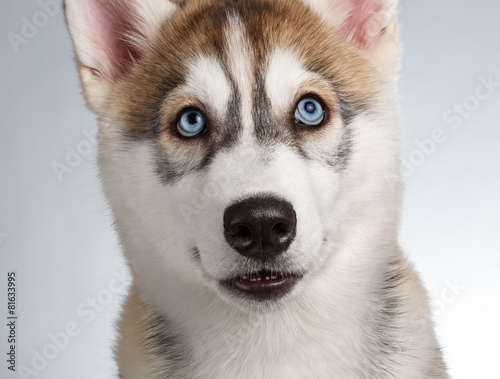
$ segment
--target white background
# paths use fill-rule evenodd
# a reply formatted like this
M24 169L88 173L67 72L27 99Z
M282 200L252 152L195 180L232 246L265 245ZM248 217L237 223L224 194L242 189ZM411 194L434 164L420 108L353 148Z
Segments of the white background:
M25 17L43 24L42 9L37 0L4 1L0 3L0 313L0 378L16 378L6 370L7 332L5 325L7 270L16 270L18 278L18 364L33 369L33 359L39 354L48 354L52 358L37 362L37 378L108 378L115 372L110 348L114 334L113 326L127 279L117 280L113 272L124 268L108 209L101 195L95 167L95 148L83 132L92 132L96 126L95 118L84 106L72 57L72 49L61 13L45 16L45 23L16 50L9 41L9 32L21 35ZM407 187L401 242L422 276L431 296L438 333L453 378L500 378L498 361L500 333L500 148L500 85L481 89L477 99L476 90L483 80L500 81L500 5L497 1L433 0L402 0L400 10L401 32L404 54L400 85L403 147ZM88 149L88 155L59 181L53 169L54 162L65 163L69 149ZM77 326L79 333L56 350L50 348L51 336L62 332L67 325ZM466 113L450 122L446 117L453 117L455 105L462 105ZM433 148L427 139L438 134L444 135ZM94 297L97 305L92 315L91 303Z

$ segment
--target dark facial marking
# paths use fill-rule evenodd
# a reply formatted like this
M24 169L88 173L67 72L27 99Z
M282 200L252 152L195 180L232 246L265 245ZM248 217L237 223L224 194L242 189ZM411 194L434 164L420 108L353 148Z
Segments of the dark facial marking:
M142 342L143 348L147 351L148 355L155 358L160 364L156 372L152 373L156 377L171 377L182 371L187 366L189 353L182 342L180 336L175 334L169 321L146 305L143 304L147 317L142 326L144 330L145 337Z
M371 305L373 308L379 310L370 314L378 314L376 318L371 317L365 324L373 330L369 333L365 333L368 339L375 339L377 340L365 345L376 347L364 353L372 363L367 366L371 377L393 377L385 368L393 364L392 357L397 353L401 353L405 348L404 342L400 341L399 335L404 335L398 329L396 320L403 315L401 308L401 300L399 291L405 279L402 271L403 263L399 260L394 260L388 265L382 282L380 287L375 289L374 299L382 299Z
M256 79L255 87L253 91L254 95L253 99L254 101L252 116L254 120L254 132L258 142L263 145L272 146L278 144L284 144L291 147L297 147L297 141L294 135L293 131L290 127L288 118L286 118L279 120L272 116L271 104L266 92L264 74L261 72L255 72L254 74Z

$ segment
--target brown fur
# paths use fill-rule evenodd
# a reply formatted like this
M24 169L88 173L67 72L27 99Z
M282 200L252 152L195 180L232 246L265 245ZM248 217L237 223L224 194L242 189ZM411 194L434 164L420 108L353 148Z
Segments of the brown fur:
M308 69L318 73L334 86L336 91L354 108L362 107L372 99L377 90L378 79L375 68L359 51L348 44L330 27L304 5L296 1L281 0L232 1L197 0L188 2L185 8L164 25L161 35L156 39L139 64L135 65L129 75L112 95L115 101L119 99L119 107L112 114L120 114L131 136L138 137L151 135L151 130L157 125L158 130L168 130L175 111L192 102L187 98L185 105L178 99L168 99L169 93L182 83L186 72L186 62L200 53L217 57L227 66L229 58L223 51L223 37L228 15L238 14L246 27L256 61L256 73L263 72L270 53L277 48L291 48L303 59ZM171 107L164 107L166 97Z

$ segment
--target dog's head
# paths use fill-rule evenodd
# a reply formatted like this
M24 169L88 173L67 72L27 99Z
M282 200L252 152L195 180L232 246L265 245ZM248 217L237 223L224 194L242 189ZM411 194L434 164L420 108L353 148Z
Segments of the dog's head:
M372 213L374 203L383 212L391 208L398 176L398 137L393 84L399 62L394 0L117 0L66 0L66 16L75 47L80 75L88 105L100 118L100 164L104 187L115 214L118 231L137 282L151 290L175 282L187 286L194 282L211 288L228 301L248 310L277 307L299 291L307 277L313 276L342 243L344 226L369 221L374 228L385 219Z

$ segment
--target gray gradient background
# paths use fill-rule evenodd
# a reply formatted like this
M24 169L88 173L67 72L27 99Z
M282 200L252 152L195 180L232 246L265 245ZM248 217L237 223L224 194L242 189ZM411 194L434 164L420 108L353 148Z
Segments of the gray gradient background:
M0 378L21 377L7 371L4 357L7 350L6 305L7 269L18 272L18 366L32 367L33 356L44 351L54 355L38 373L37 378L108 378L115 371L110 348L114 334L113 323L116 318L126 281L116 281L113 272L123 266L110 215L98 183L95 164L95 147L60 183L52 167L54 162L64 163L69 148L90 147L83 132L95 129L96 119L84 106L72 57L72 49L61 13L53 17L16 53L8 39L8 32L20 34L24 16L31 20L41 8L36 0L10 1L2 0L0 4L0 275ZM400 82L403 158L416 164L406 177L407 188L401 242L422 276L431 296L438 333L453 378L500 378L498 361L500 333L500 177L500 86L494 88L488 99L473 101L481 77L500 81L500 3L496 1L403 0L400 7L401 39L405 50ZM68 322L76 323L81 332L55 353L51 347L51 334L60 333ZM445 112L464 102L476 109L456 128L444 119ZM440 127L447 138L423 159L416 142L429 138ZM96 297L95 319L90 320L87 302Z

